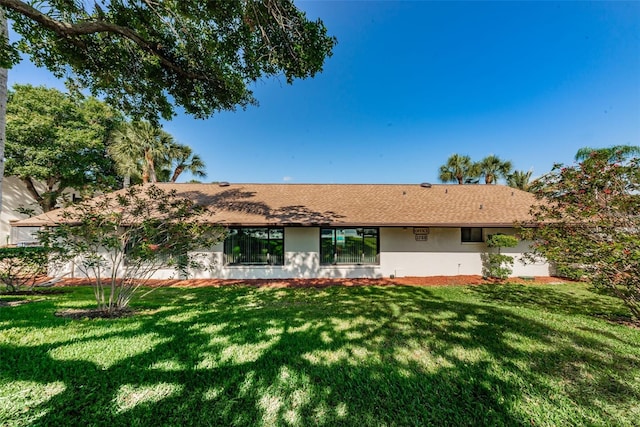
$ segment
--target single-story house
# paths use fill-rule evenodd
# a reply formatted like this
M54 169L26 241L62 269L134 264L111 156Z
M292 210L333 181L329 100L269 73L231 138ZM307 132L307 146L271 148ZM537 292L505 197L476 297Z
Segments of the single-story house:
M513 223L530 221L529 209L536 201L533 194L502 185L393 184L190 184L155 184L163 190L176 190L182 196L196 198L199 203L210 206L215 211L209 220L228 229L225 241L203 251L208 258L209 268L193 272L193 277L240 279L269 278L362 278L449 275L480 275L483 270L483 254L490 251L485 242L488 236L495 233L514 234ZM505 248L502 252L516 257L513 276L549 276L551 267L545 262L526 265L519 261L524 253L530 251L530 242L522 241L514 248ZM51 223L53 212L12 223L21 230L15 236L29 236L40 227ZM175 277L176 271L167 269L158 271L156 278Z

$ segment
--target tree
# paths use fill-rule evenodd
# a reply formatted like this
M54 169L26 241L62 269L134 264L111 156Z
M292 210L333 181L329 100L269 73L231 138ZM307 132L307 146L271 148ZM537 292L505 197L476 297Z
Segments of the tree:
M206 177L204 161L187 146L176 142L171 135L160 128L147 121L137 121L123 124L113 135L109 149L109 153L116 163L118 171L125 177L125 183L138 180L143 183L168 182L175 182L185 170L198 177Z
M93 98L74 98L55 89L25 85L15 85L9 93L7 115L6 174L16 176L22 180L31 196L35 199L44 212L54 209L65 188L70 187L90 193L96 189L113 188L116 183L112 161L106 154L106 143L111 130L119 120L119 116L105 104ZM45 189L41 189L37 183L44 183Z
M488 248L497 248L497 253L487 253L484 257L484 274L488 277L500 279L502 280L508 278L513 273L514 256L506 255L501 252L502 248L513 247L517 246L518 240L515 236L502 234L493 234L488 237L486 243Z
M508 175L507 179L507 183L509 187L517 188L524 191L529 191L530 184L532 173L532 171L530 170L526 172L518 170L515 170L514 172Z
M523 227L521 231L524 237L535 241L534 255L541 255L557 265L582 270L584 277L599 287L622 299L636 319L640 318L640 158L629 158L622 152L612 153L596 149L582 162L571 166L555 165L552 171L535 181L531 189L542 202L532 208L535 227Z
M468 178L476 178L479 176L478 165L472 162L470 157L466 155L453 154L448 159L446 163L439 168L439 179L443 182L459 182L457 183L463 185Z
M23 288L32 289L36 284L38 279L43 277L47 274L46 267L48 259L48 254L46 248L37 247L0 247L0 283L4 284L9 292L15 292Z
M176 182L180 175L186 171L195 177L202 178L206 178L206 166L203 160L198 155L193 153L191 148L188 146L176 143L169 147L165 159L167 166L162 170L167 172L166 179L161 179L164 181Z
M72 75L79 86L89 88L94 95L101 94L110 103L127 113L153 121L159 116L169 120L174 113L172 102L182 106L187 113L203 118L221 110L230 110L256 102L247 84L263 77L283 74L289 84L296 78L310 77L322 70L324 59L331 54L336 39L328 36L324 24L319 20L312 22L289 0L226 0L222 2L183 1L95 2L28 2L16 0L0 0L13 24L13 30L22 38L13 44L2 43L4 66L17 62L17 51L27 54L36 65L46 67L59 76Z
M64 210L59 221L39 233L39 239L48 250L53 261L61 263L73 262L79 272L92 279L98 309L110 313L126 309L132 297L160 268L172 267L185 277L191 268L201 267L201 263L193 251L214 245L224 238L223 229L207 222L208 209L189 199L179 196L176 191L165 191L153 185L142 186L132 186L114 193L77 204L71 209Z
M485 184L496 184L498 179L502 177L507 179L512 169L512 165L510 161L504 161L495 155L489 155L479 162L478 167L481 176L484 176L485 180Z
M106 102L135 118L145 118L155 123L161 117L168 120L174 115L173 103L183 107L184 111L199 118L206 118L219 111L230 110L256 103L249 85L263 77L284 75L289 84L296 78L311 77L322 70L325 58L331 55L336 39L329 36L322 21L309 21L303 12L296 8L292 0L227 0L218 2L187 0L175 2L157 1L124 2L120 0L104 2L64 1L29 2L14 0L0 0L0 22L5 35L0 44L0 94L0 154L4 143L5 112L3 108L2 85L6 88L6 69L20 61L20 51L28 56L36 65L46 67L59 77L69 76L78 87L89 89L94 96L102 96ZM5 11L13 23L13 29L21 39L10 44L7 36ZM0 172L0 189L3 176Z
M173 137L159 127L147 121L134 121L122 125L120 129L114 132L109 152L116 162L121 173L129 174L138 173L143 183L158 182L156 170L156 163L165 156L170 147L174 142Z
M624 145L615 145L610 147L604 148L598 148L584 147L578 150L575 156L575 161L581 161L585 160L589 158L593 152L600 152L607 155L610 160L614 160L620 156L627 158L633 156L640 156L640 146Z

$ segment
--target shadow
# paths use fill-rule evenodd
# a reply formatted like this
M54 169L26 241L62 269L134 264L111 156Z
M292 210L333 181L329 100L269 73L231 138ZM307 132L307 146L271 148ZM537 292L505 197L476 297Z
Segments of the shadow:
M292 206L285 206L271 211L265 216L270 220L275 220L281 223L289 225L329 225L340 219L345 217L332 211L320 212L311 210L304 206L298 205L294 205Z
M263 202L251 200L257 196L255 192L238 189L229 189L213 194L209 194L198 191L185 191L179 192L180 196L189 198L204 206L209 206L214 214L217 212L229 212L250 214L264 217L267 221L280 223L287 225L326 225L344 217L332 211L323 212L315 211L303 205L296 205L277 207L272 207Z
M606 314L614 316L630 316L630 314L616 299L599 296L591 292L576 292L559 290L549 286L522 285L510 284L492 284L469 288L472 292L477 294L486 302L497 302L513 306L540 309L547 311L559 312L574 315L599 316Z
M620 354L612 337L594 335L562 324L557 315L543 320L512 308L486 304L464 295L467 290L454 290L452 294L416 287L342 287L279 289L235 286L203 289L164 289L152 299L136 302L151 314L114 321L89 321L78 331L44 313L52 303L30 312L32 321L26 320L28 309L16 314L26 332L40 328L66 335L60 342L21 344L21 340L0 340L0 368L2 383L21 381L43 384L62 383L61 391L27 410L39 415L30 422L41 425L399 425L500 425L633 423L629 418L617 419L611 408L632 408L640 399L639 375L640 353ZM111 349L111 339L121 342L149 342L138 350L115 348L121 356L107 366L101 365L101 354L73 353L91 343ZM552 301L564 295L523 293L519 298L528 304L551 308ZM496 288L470 291L488 299ZM109 333L88 333L104 325ZM0 321L10 318L0 310Z

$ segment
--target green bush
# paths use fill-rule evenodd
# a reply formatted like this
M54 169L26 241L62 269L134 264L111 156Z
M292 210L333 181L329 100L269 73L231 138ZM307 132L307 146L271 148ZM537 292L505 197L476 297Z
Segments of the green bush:
M504 279L508 278L511 274L514 263L514 259L512 256L501 254L501 248L506 247L514 247L518 245L518 240L515 236L502 234L493 234L488 237L486 243L489 248L497 248L498 253L487 253L484 259L484 275L491 278Z
M42 247L5 247L0 249L0 282L5 285L8 292L15 292L22 288L30 288L34 286L39 277L46 275L48 262L48 252L46 248Z
M585 276L585 271L578 267L572 265L566 264L555 264L555 275L559 277L577 281L581 280Z

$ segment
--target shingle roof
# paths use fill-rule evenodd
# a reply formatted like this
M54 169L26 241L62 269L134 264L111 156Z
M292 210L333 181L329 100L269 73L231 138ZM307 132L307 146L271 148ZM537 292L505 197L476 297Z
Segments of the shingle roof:
M165 191L174 189L181 195L195 199L200 203L210 206L214 212L210 221L221 224L254 226L275 225L393 226L494 227L510 226L516 221L528 222L530 206L537 202L532 194L509 187L498 185L459 185L437 184L427 188L417 184L194 184L163 184L154 184ZM59 217L60 209L14 223L18 226L53 225Z

